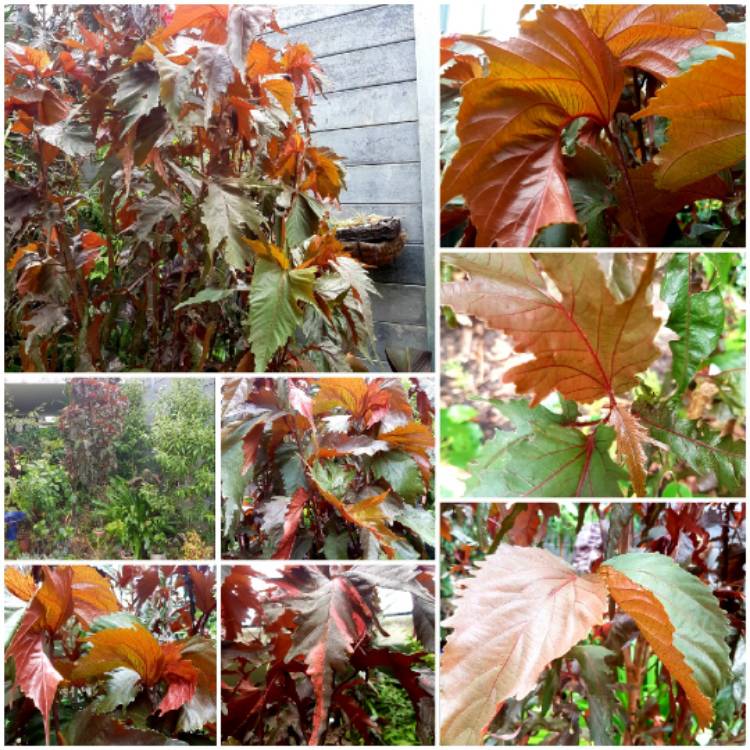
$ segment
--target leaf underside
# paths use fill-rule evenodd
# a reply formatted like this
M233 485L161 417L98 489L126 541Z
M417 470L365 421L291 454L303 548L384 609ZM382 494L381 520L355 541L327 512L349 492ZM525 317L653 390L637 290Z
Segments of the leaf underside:
M564 561L543 549L503 546L480 563L475 575L460 584L455 611L443 624L454 630L448 637L441 663L441 740L446 745L478 745L501 702L510 697L523 698L535 687L538 677L549 662L565 654L597 624L602 622L607 605L606 589L600 580L593 576L581 577Z

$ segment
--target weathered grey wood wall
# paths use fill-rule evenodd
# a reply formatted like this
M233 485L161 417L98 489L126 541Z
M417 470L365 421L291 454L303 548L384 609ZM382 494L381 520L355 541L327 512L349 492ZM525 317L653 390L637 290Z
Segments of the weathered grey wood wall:
M431 349L431 321L426 300L433 298L425 280L432 284L432 273L424 274L431 263L433 242L424 235L432 231L422 210L433 211L432 186L421 185L419 115L414 13L412 5L310 5L302 6L277 6L277 19L291 42L304 42L313 50L327 78L323 93L314 109L316 144L330 147L345 158L347 189L341 196L342 216L373 213L400 216L408 242L395 264L372 272L381 297L372 299L379 356L386 346ZM283 44L283 36L274 40Z

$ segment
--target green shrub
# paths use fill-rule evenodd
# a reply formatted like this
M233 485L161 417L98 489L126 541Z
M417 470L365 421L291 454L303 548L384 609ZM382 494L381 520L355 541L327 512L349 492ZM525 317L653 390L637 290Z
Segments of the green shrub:
M192 380L175 380L169 389L160 395L155 406L156 415L152 425L152 436L155 458L160 473L164 494L175 508L179 508L189 527L199 530L204 538L207 534L213 537L215 478L214 472L215 454L214 400L205 394L202 381Z
M110 534L123 546L128 548L136 559L141 559L148 555L165 552L176 531L174 524L165 512L164 503L157 485L139 478L130 482L120 477L113 477L107 488L107 496L105 501L96 501L96 505L102 515L105 530Z

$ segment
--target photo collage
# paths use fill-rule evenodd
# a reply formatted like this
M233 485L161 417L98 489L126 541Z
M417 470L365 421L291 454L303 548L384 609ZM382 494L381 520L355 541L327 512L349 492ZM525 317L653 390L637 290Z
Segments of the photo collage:
M277 3L272 5L5 3L3 494L4 746L398 746L659 745L735 747L746 745L746 111L745 4L415 3Z

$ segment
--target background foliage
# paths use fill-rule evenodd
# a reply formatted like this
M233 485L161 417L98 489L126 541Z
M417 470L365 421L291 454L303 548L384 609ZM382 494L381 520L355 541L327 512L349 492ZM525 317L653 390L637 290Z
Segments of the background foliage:
M69 401L56 424L42 426L39 416L18 414L10 400L6 404L6 511L19 510L26 514L18 543L6 543L6 553L11 557L100 558L167 556L173 558L202 559L212 554L214 534L214 404L200 380L174 380L155 398L153 420L148 420L143 385L132 379L124 385L112 380L74 378L69 387Z

